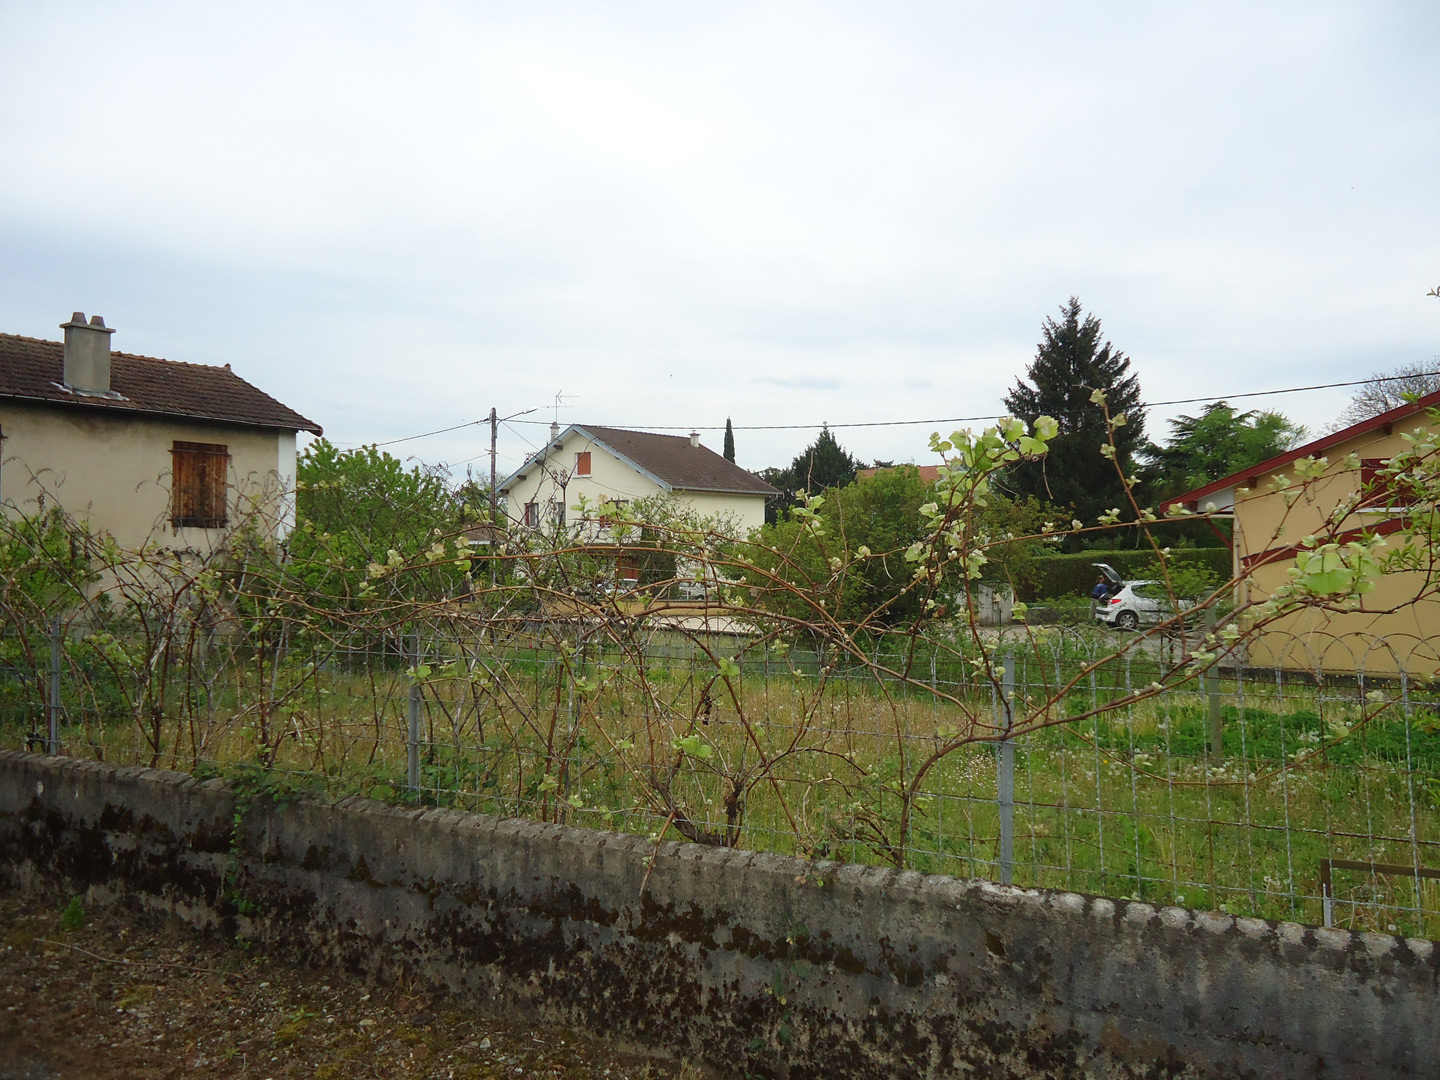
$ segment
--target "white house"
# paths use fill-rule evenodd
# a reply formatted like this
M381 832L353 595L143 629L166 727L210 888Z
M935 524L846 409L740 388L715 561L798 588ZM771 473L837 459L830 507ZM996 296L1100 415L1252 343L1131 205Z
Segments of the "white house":
M535 528L574 523L575 506L630 505L638 500L659 496L672 496L702 518L723 517L732 520L740 537L763 524L766 500L779 494L777 489L702 445L698 433L671 435L591 425L573 425L561 431L554 424L547 444L497 487L507 497L510 517L522 525ZM599 525L599 510L590 520Z

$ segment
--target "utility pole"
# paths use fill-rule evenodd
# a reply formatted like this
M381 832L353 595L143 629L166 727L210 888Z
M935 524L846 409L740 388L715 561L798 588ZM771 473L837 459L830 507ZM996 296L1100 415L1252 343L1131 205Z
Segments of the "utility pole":
M498 424L535 412L537 408L528 409L499 418L496 408L492 406L488 418L490 426L490 486L489 501L493 525L498 520L497 461L497 440Z
M497 482L496 456L497 446L497 434L498 422L496 409L492 406L489 414L490 430L490 481L489 496L492 526L498 516L498 504L496 488Z

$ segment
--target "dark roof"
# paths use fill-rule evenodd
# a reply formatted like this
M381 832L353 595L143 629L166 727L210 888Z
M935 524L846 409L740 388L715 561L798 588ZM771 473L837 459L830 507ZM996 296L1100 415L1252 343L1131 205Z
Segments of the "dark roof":
M242 425L322 433L321 427L285 406L224 367L214 367L115 352L111 352L111 389L118 397L78 395L63 386L63 347L62 343L0 333L0 398L38 402L49 405L160 416L193 418Z
M662 434L591 425L573 425L551 443L559 443L573 431L603 447L670 490L703 491L770 496L779 495L779 490L704 446L692 446L687 436ZM499 486L507 491L512 482L536 461L544 457L546 451L541 451Z
M1207 496L1234 486L1253 487L1263 475L1273 474L1299 458L1320 454L1331 448L1371 431L1381 430L1388 435L1394 426L1418 414L1440 406L1440 390L1422 397L1285 452L1272 458L1167 500L1160 505L1162 510L1177 504L1193 504Z

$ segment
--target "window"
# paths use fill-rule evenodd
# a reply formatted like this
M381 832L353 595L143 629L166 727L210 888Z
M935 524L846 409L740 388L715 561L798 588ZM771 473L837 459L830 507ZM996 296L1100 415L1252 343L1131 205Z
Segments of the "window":
M577 476L587 477L591 475L591 451L582 451L575 454L575 462L574 475Z
M565 525L565 503L561 500L553 500L550 505L550 520L553 524L561 526Z
M525 504L524 517L524 524L528 527L538 527L539 523L539 504L536 502L529 502Z
M173 527L220 528L226 526L226 500L228 481L229 453L226 445L174 441L172 448L172 482L171 519Z
M1415 484L1402 475L1386 474L1386 470L1390 465L1389 459L1362 459L1360 477L1362 497L1361 509L1371 512L1411 507L1418 503L1420 495Z

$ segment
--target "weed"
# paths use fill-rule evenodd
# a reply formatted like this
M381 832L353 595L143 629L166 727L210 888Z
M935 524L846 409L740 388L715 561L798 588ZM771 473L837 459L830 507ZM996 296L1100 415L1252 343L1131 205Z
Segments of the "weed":
M83 926L86 920L86 914L81 904L80 896L74 896L60 913L61 924L66 931L71 932L78 930Z

